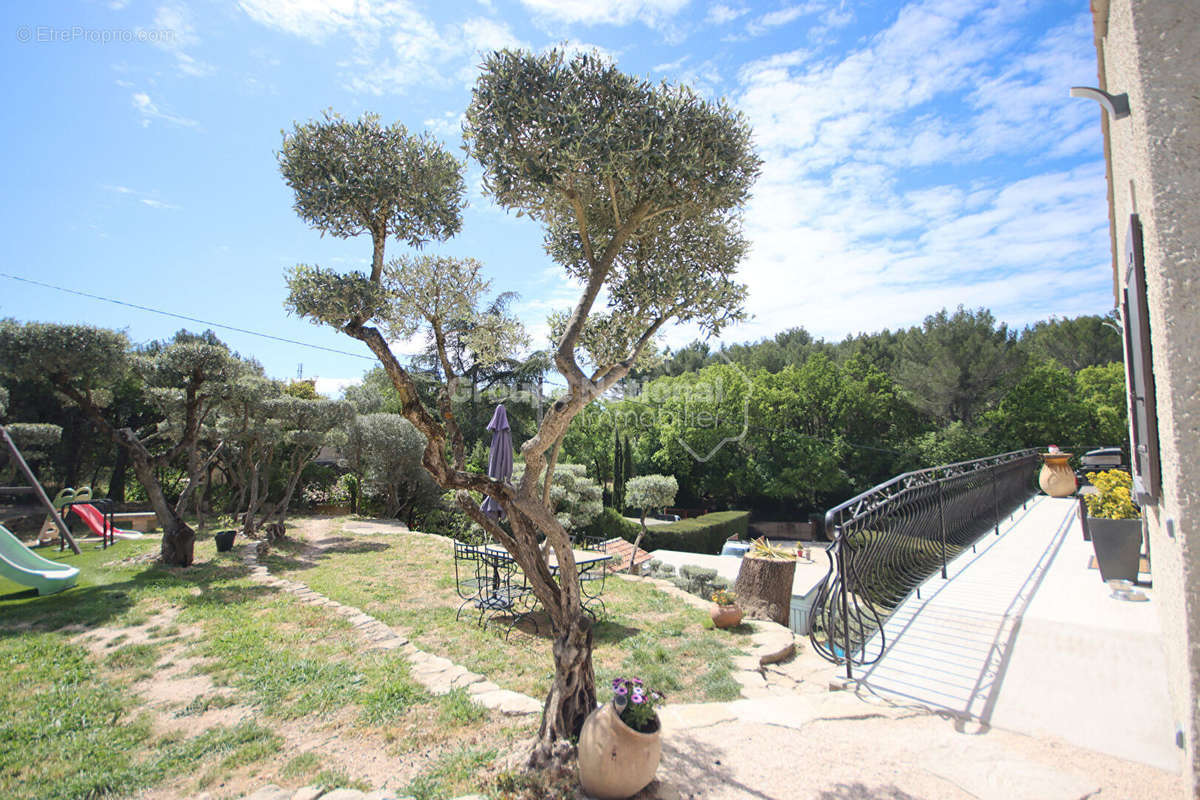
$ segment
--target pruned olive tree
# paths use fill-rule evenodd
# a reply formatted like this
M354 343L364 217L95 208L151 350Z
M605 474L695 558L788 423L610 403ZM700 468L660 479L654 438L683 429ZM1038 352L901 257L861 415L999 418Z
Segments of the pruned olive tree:
M733 277L744 250L739 212L760 169L746 120L723 103L709 103L687 88L644 83L593 57L499 51L485 58L463 126L469 153L482 165L485 190L504 208L535 218L544 226L546 250L582 288L581 297L564 320L552 359L569 386L547 411L537 432L520 446L524 467L521 480L510 484L467 469L462 437L448 400L457 376L450 365L436 413L422 405L414 379L390 350L385 334L437 322L420 299L436 283L444 293L439 302L457 304L453 290L464 287L464 262L443 259L429 278L400 264L385 272L382 252L388 233L413 244L455 232L463 190L457 167L446 154L426 148L420 160L408 155L426 141L407 137L400 126L383 129L371 118L355 126L335 118L299 126L285 136L279 161L302 218L326 233L371 232L375 255L370 276L299 265L289 277L291 310L364 341L380 361L402 399L403 413L427 439L422 463L440 485L453 490L462 509L504 546L522 568L553 626L555 671L530 765L539 766L567 756L571 748L555 746L576 735L595 704L591 624L581 605L580 585L569 536L548 503L553 456L572 419L589 403L623 378L668 321L689 322L712 334L741 317L745 290ZM495 498L507 514L508 528L481 512L471 491ZM543 534L558 560L553 572L538 546Z
M353 416L350 403L323 398L307 399L288 394L281 382L256 375L244 375L231 385L228 397L215 426L223 445L218 456L236 491L235 507L245 536L256 537L263 531L269 540L283 537L286 515L304 467L313 460L334 429L346 423Z
M636 538L630 560L629 571L634 572L637 550L646 533L646 517L648 512L654 510L660 511L674 503L678 490L678 480L673 476L653 474L632 478L626 488L625 505L640 510L641 529Z
M157 475L160 468L184 461L190 478L183 495L189 496L199 475L197 465L203 462L198 448L201 429L223 399L227 383L246 366L216 338L180 332L171 340L150 346L143 353L132 353L125 334L92 326L7 321L0 322L0 364L9 375L50 385L78 406L96 428L124 448L163 528L161 556L165 563L185 567L193 562L194 532L181 518L181 506L170 504ZM160 421L141 430L116 426L103 411L111 398L110 385L118 377L132 369L141 376L150 401L159 408Z

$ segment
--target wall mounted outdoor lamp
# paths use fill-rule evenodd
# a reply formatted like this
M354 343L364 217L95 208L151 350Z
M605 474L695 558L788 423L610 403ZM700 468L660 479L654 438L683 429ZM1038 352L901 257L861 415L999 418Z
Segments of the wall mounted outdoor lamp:
M1077 86L1070 89L1070 96L1094 99L1107 111L1111 119L1121 119L1130 115L1130 108L1127 93L1113 95L1097 88Z

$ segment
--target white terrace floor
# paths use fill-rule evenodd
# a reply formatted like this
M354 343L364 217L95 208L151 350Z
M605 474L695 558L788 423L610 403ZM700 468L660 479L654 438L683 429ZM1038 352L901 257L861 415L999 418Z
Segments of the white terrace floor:
M1133 603L1112 599L1098 572L1088 567L1093 548L1082 539L1075 500L1038 496L1002 524L999 536L989 535L949 565L949 580L933 577L885 625L887 649L876 665L854 671L868 690L899 703L928 706L958 716L964 733L994 727L1027 734L1049 733L1076 745L1178 773L1181 751L1176 750L1154 590L1142 585L1151 602Z

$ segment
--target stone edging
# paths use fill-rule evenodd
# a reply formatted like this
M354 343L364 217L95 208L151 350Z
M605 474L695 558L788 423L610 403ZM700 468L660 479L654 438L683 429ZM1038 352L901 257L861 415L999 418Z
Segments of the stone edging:
M306 604L325 607L346 619L370 644L369 650L398 650L410 661L412 678L434 695L446 694L458 688L465 688L473 703L510 715L529 715L542 713L543 704L530 696L502 688L485 678L447 659L424 652L411 643L407 637L399 634L386 624L357 608L340 603L312 590L304 583L272 576L259 559L259 550L268 547L266 542L252 542L243 546L243 560L250 569L251 577L258 582L292 594Z
M756 620L746 620L743 624L750 626L755 632L750 636L751 652L747 655L735 656L733 660L733 678L740 685L742 698L750 698L786 692L791 687L773 687L767 667L789 659L796 653L795 636L789 628L770 621ZM620 573L613 573L616 577L631 581L646 581L668 594L706 612L711 604L663 579L625 575Z

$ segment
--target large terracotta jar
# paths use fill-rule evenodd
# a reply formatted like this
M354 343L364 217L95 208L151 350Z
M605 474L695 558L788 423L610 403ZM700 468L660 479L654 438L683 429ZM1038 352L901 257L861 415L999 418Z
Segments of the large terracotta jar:
M1074 473L1069 464L1069 459L1072 453L1042 453L1044 464L1039 475L1039 485L1043 492L1052 497L1067 497L1075 493L1077 489L1077 483Z
M598 800L623 800L636 794L653 780L661 755L660 727L649 733L637 732L624 723L610 701L594 711L584 721L578 744L578 761L581 785L585 792Z
M739 625L743 618L743 610L737 605L720 605L716 603L710 604L710 616L716 628L727 628Z

